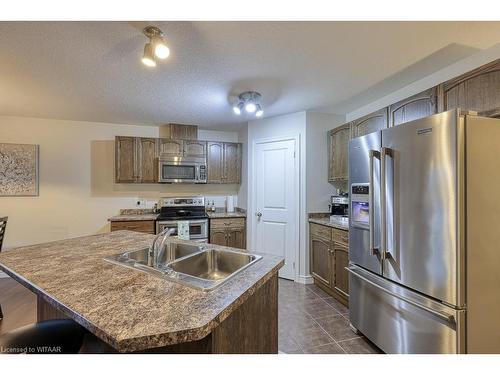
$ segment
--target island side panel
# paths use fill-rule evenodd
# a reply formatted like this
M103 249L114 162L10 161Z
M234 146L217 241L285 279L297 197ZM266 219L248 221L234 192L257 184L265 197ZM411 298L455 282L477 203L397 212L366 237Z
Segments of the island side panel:
M54 307L39 296L37 296L37 322L48 320L57 319L72 319L65 314Z
M212 353L217 354L274 354L278 353L278 275L277 273L263 285L243 304L218 326L212 332Z

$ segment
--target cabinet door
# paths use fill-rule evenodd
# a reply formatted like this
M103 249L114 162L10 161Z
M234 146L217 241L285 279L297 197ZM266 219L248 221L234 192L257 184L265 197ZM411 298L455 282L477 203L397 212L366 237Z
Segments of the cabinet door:
M348 266L348 248L336 243L335 242L333 252L333 265L334 269L333 276L333 285L336 291L347 297L349 293L349 289L348 280L349 280L348 271L344 268Z
M222 183L223 177L223 142L207 142L207 183Z
M182 157L183 155L183 140L173 139L160 138L159 143L159 150L160 154L165 156L172 157Z
M348 144L350 137L350 124L347 124L329 131L329 175L328 177L329 181L346 180L348 179Z
M311 271L312 275L316 277L326 284L331 286L331 271L330 246L330 242L323 239L315 236L311 236L310 242L311 260Z
M184 156L187 157L203 157L203 159L206 155L206 151L207 143L206 141L200 141L184 140Z
M156 138L138 138L137 141L138 151L137 155L138 175L138 182L147 183L153 183L158 182L157 172L158 168L158 161L157 157L158 145Z
M435 87L430 89L396 103L389 106L389 126L396 126L404 123L426 117L431 115L437 113L437 88Z
M213 244L224 246L228 246L227 241L227 233L225 228L220 228L212 229L211 227L210 234L210 243Z
M362 117L352 122L352 136L353 138L361 136L380 130L387 128L388 124L388 109L387 107L372 113L368 115Z
M232 184L240 184L241 166L241 144L235 143L223 143L224 150L223 183Z
M246 249L245 228L230 228L228 229L227 230L227 240L228 246L243 249Z
M197 126L195 125L191 125L177 124L171 123L170 126L170 138L176 139L191 140L197 140L198 136Z
M482 112L490 112L496 109L500 108L500 59L485 65L456 78L446 82L440 86L439 100L440 102L440 111L445 111L457 108Z
M151 220L145 221L120 221L116 222L116 221L111 222L111 231L126 230L152 234L155 234L155 221Z
M137 156L136 137L131 137L117 136L115 139L115 182L120 183L131 183L136 182L138 177L136 163Z

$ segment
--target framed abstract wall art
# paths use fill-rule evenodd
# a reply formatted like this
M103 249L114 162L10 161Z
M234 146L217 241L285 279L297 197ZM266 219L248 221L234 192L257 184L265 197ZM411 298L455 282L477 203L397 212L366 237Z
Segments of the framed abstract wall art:
M18 144L0 143L0 196L38 196L39 192L39 145L27 144Z

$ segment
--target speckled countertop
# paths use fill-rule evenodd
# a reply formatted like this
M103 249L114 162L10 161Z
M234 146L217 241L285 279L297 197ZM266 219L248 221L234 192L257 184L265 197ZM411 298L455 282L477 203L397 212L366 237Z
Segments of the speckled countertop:
M311 223L314 223L327 226L334 228L348 231L349 229L348 225L343 225L336 223L331 222L329 216L330 218L330 213L311 213L310 212L308 221Z
M159 214L121 214L123 215L118 215L108 218L108 221L112 222L113 221L148 221L155 220L158 218Z
M120 214L107 219L111 222L114 221L141 221L156 220L160 214L155 213L152 209L121 209Z
M220 211L213 212L207 211L207 215L208 215L210 219L227 218L246 218L246 211L239 209L238 209L233 212L228 212L224 210Z
M152 242L153 235L127 231L116 231L109 233L89 236L18 248L0 254L0 268L49 303L65 313L100 338L121 352L135 351L201 339L207 335L262 285L278 272L284 263L282 258L262 254L263 258L211 292L203 292L135 270L122 267L103 261L104 257L122 252L144 248Z

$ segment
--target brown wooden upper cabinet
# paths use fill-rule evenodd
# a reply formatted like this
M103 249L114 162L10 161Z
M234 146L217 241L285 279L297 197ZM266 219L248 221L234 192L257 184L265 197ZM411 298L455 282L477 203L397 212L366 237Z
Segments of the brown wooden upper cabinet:
M329 167L328 180L331 182L341 180L347 180L348 176L348 145L350 138L350 123L349 123L329 131L328 147L329 155Z
M137 160L138 176L138 182L145 183L154 183L158 182L158 166L157 162L158 152L158 144L157 139L153 138L137 138L138 156Z
M184 145L183 144L184 157L205 157L207 152L207 142L205 141L191 140L187 140L183 141Z
M197 140L198 136L198 128L196 125L192 125L176 124L173 123L169 124L160 126L160 137L163 138L179 139L192 140Z
M382 109L364 116L358 119L354 120L351 124L352 138L362 136L380 130L384 129L388 127L388 111L387 107Z
M156 171L158 152L158 144L156 138L127 137L117 136L115 139L115 182L120 183L152 183L157 182L157 169Z
M184 141L179 139L159 138L159 154L170 157L182 157L184 150Z
M437 87L433 87L418 94L400 101L389 106L389 125L390 127L429 116L437 113Z
M241 154L242 153L241 144L237 143L224 143L224 161L223 165L224 175L224 183L229 184L239 184L241 181L241 165L242 161Z
M499 114L500 106L500 59L480 67L454 79L448 81L440 85L439 99L439 111L445 111L457 108L476 111L490 115Z
M237 143L217 142L209 142L207 144L207 183L230 184L239 184L241 181L241 144Z

